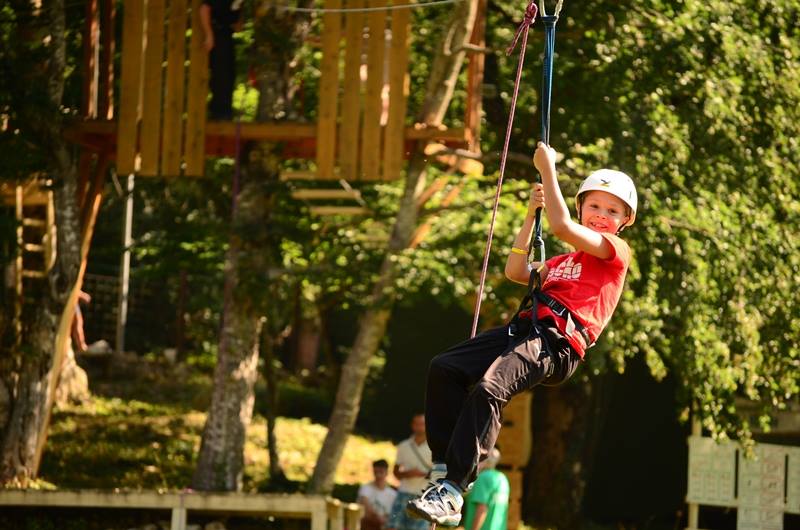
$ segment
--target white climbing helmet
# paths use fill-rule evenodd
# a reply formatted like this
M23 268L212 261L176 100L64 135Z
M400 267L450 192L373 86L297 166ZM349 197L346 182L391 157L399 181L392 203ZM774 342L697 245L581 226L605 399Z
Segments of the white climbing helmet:
M603 191L611 194L617 197L627 204L631 210L630 220L622 227L633 225L635 219L637 210L638 200L636 189L632 179L626 174L620 171L608 169L600 169L590 174L581 184L575 196L578 213L580 214L582 194L591 191Z

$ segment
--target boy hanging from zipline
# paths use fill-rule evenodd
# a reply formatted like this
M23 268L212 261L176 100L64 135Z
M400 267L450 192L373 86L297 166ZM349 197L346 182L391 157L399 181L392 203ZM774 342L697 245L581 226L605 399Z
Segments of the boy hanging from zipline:
M501 410L514 395L540 385L558 385L569 378L609 321L619 301L631 256L630 248L618 235L623 228L632 225L636 217L637 195L632 179L622 172L606 169L594 172L583 181L576 196L578 222L572 220L556 179L556 151L540 142L533 161L541 175L542 183L534 183L527 215L510 251L505 268L507 279L528 285L531 273L541 281L541 289L533 289L533 308L521 307L510 324L489 330L449 349L432 360L429 367L425 409L428 440L434 463L430 476L431 482L419 498L409 501L408 511L432 522L456 527L461 521L462 495L475 479L478 462L494 448L501 425ZM535 210L544 209L553 234L577 250L528 265L526 249L532 235Z
M618 233L635 222L638 196L632 178L619 171L603 168L587 176L576 193L577 221L572 220L556 177L556 151L549 146L550 93L555 24L563 2L559 1L554 15L547 17L541 0L546 42L542 106L542 141L538 144L533 160L542 180L533 184L527 215L507 258L505 273L508 279L528 286L528 292L509 324L475 335L482 291L506 160L528 32L537 14L535 0L531 0L510 50L522 36L522 46L502 156L495 203L477 299L472 338L445 351L431 361L428 373L425 411L428 442L433 460L429 486L418 497L407 502L408 512L436 524L456 526L460 523L463 495L475 479L478 462L492 451L501 427L501 410L513 396L539 385L558 385L568 380L609 321L619 301L632 253ZM544 209L553 234L576 250L545 261L540 218ZM531 239L535 232L534 247L538 247L541 260L529 263Z

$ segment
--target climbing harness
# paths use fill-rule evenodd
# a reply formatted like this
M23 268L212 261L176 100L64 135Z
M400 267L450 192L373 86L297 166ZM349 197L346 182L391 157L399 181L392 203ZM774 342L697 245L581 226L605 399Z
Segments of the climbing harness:
M544 0L540 0L538 9L535 0L529 0L523 20L517 29L512 42L507 51L507 55L511 55L521 37L521 45L503 150L501 155L499 173L489 231L485 249L470 338L476 335L489 258L507 158L510 139L530 26L534 23L537 13L541 13L545 31L545 39L541 101L541 138L544 143L549 145L550 133L550 118L551 96L555 42L555 27L563 5L563 0L558 0L552 15L547 15ZM532 262L531 253L535 258L538 251L538 258L532 261L545 262L545 251L541 223L541 209L537 209L535 214L534 235L528 251L528 262ZM535 319L537 298L534 293L539 291L540 285L539 270L533 270L530 277L528 297L533 305L532 319Z

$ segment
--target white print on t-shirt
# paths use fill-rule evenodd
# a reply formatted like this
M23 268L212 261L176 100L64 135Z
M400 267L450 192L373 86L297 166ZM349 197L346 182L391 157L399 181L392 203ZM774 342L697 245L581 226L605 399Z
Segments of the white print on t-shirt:
M582 268L582 263L575 264L572 255L556 267L549 271L546 279L547 281L559 279L572 280L576 280L580 279Z

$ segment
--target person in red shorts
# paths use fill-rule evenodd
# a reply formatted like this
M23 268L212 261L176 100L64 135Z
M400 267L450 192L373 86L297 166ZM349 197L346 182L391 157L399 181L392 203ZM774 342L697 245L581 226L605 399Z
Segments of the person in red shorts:
M618 235L624 228L634 223L637 207L637 193L632 179L621 171L602 169L589 175L582 183L576 196L578 223L572 219L557 182L554 149L540 142L534 156L534 164L543 180L533 185L527 216L516 238L506 263L505 274L512 281L528 285L532 271L538 271L541 288L532 292L533 306L527 311L519 310L509 325L491 329L449 349L432 360L429 367L426 398L427 436L434 464L430 476L431 482L420 497L408 501L407 510L414 515L440 525L457 526L460 522L464 493L475 479L478 464L494 447L501 425L501 411L512 396L541 384L556 385L568 380L606 325L619 302L631 256L630 248ZM537 208L544 208L552 234L574 248L574 252L554 257L543 263L528 264L527 255Z

